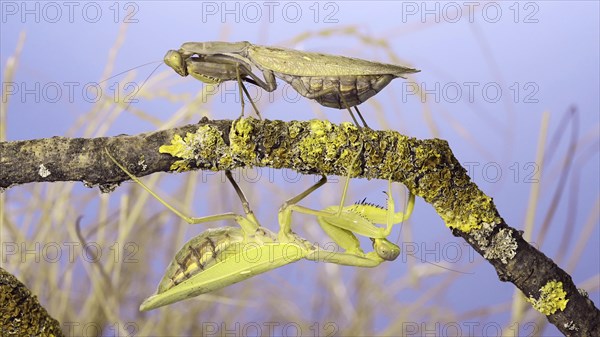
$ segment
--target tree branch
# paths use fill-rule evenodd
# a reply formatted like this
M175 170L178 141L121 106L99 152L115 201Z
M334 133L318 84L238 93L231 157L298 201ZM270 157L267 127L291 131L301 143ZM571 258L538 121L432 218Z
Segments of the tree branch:
M28 288L15 277L0 267L0 336L45 336L64 337L58 321L50 316L44 307L42 307L35 296L30 292Z
M161 171L193 169L224 170L254 166L293 169L302 173L385 179L403 183L413 193L430 203L455 235L463 238L496 269L501 281L514 283L530 300L536 309L546 315L549 321L567 336L600 336L600 312L586 295L578 290L569 275L551 260L524 240L520 232L508 226L500 216L491 198L485 195L470 179L445 141L437 139L421 140L407 137L393 131L376 131L369 129L359 129L348 123L337 125L317 120L302 122L262 121L249 118L234 121L202 119L199 124L132 136L121 136L90 139L56 137L48 139L0 143L0 168L2 172L0 187L6 188L23 183L49 181L82 181L89 185L100 185L101 190L109 190L129 177L106 157L105 148L122 163L129 163L128 168L135 175L142 176Z

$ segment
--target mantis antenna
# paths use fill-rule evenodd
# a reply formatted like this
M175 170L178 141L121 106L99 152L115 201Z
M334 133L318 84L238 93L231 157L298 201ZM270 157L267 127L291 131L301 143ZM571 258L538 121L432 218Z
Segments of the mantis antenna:
M129 110L128 109L133 102L135 98L133 98L139 92L140 92L148 80L158 69L163 63L163 61L152 61L129 69L116 74L110 77L99 82L97 83L99 84L103 83L113 78L121 75L133 70L152 64L158 63L158 64L143 81L141 86L139 86L138 91L134 93L132 99L128 102L127 103L127 107L126 105L125 110Z

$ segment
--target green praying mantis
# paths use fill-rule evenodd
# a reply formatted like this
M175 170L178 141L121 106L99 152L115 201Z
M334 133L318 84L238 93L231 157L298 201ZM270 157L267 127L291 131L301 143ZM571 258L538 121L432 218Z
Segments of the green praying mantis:
M182 44L179 50L169 50L164 58L164 62L181 76L191 76L207 84L219 84L225 81L237 80L241 93L245 93L259 117L259 113L242 81L256 85L268 92L273 92L277 86L275 77L282 79L293 87L300 95L313 100L324 106L348 110L356 125L359 125L350 108L353 106L366 128L366 123L357 106L376 94L396 78L405 78L409 74L419 72L419 70L402 66L369 61L355 58L266 46L255 45L246 41L236 42L189 42ZM263 79L252 72L255 67L262 72ZM244 109L244 101L242 96L242 116Z
M281 207L278 214L280 229L277 235L261 225L254 215L244 194L233 178L230 171L226 171L226 176L234 188L242 204L245 215L226 213L196 218L187 216L162 199L122 165L106 150L108 157L133 180L169 209L191 225L226 219L233 219L240 227L224 227L209 229L189 241L179 250L167 269L158 287L156 294L149 297L140 306L140 311L147 311L216 290L247 279L251 277L302 259L362 267L375 267L383 262L396 259L400 253L400 247L386 239L395 224L400 223L409 218L414 207L415 197L410 193L406 213L395 212L391 189L391 181L388 182L388 197L386 209L362 202L351 206L343 206L350 179L347 177L340 205L332 206L320 211L297 205L300 201L327 182L325 175L319 181L300 194L286 201ZM319 224L330 237L345 252L334 252L322 249L291 231L293 211L308 214L315 215ZM374 251L366 253L362 250L356 235L368 237L372 240ZM373 225L376 223L387 224L384 228Z

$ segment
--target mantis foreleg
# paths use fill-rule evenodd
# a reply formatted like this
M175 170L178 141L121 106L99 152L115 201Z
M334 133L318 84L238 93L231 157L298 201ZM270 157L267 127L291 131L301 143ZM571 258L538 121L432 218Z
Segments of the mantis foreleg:
M225 81L232 80L236 80L238 84L241 100L242 109L241 116L243 116L245 103L243 98L244 94L248 98L259 118L262 119L258 109L249 94L243 82L244 81L251 83L260 87L269 92L275 91L276 83L272 72L264 72L265 82L251 71L251 66L228 55L208 55L200 57L194 57L190 56L185 59L178 53L174 52L165 56L165 62L175 69L182 76L190 75L195 78L205 83L212 84L219 84Z
M391 193L391 180L388 185L388 208L384 209L370 204L360 204L344 207L343 204L348 187L349 179L346 180L341 205L329 207L321 211L308 208L296 204L325 183L327 178L323 176L321 180L297 196L287 201L282 207L279 214L280 229L279 241L284 242L289 239L292 234L291 227L291 215L292 211L308 214L315 215L320 225L329 236L342 248L346 251L343 256L337 255L343 253L330 253L336 261L331 260L311 255L307 259L321 259L330 262L360 266L374 266L385 260L394 260L400 253L399 247L386 239L390 233L395 222L402 222L411 215L414 204L414 196L409 197L409 206L406 213L394 213L393 200ZM374 251L365 255L355 234L370 237L373 241ZM386 223L386 228L377 227L373 223ZM325 254L321 251L314 254ZM365 263L364 258L370 261Z

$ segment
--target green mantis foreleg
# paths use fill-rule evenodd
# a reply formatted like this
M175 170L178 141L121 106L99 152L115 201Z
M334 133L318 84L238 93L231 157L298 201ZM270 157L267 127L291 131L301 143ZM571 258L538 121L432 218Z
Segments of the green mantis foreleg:
M331 238L342 248L347 251L341 255L337 254L330 255L336 261L324 259L325 262L359 266L375 266L385 260L394 260L400 253L399 247L386 239L395 224L402 222L409 218L414 207L414 195L410 194L406 213L394 213L394 203L391 191L391 180L388 184L388 195L387 210L374 205L362 203L343 207L350 179L347 177L340 206L332 206L320 211L297 205L297 203L325 183L327 179L324 175L318 182L299 195L285 202L279 213L279 219L280 227L279 240L283 241L293 233L291 229L291 215L293 211L317 216L318 223ZM365 254L361 248L355 233L372 239L375 252ZM387 227L383 228L375 226L374 223L385 223ZM366 263L365 259L370 260Z
M252 105L259 118L262 119L257 107L254 103L242 81L246 81L253 84L259 85L267 90L272 87L271 92L276 88L272 84L268 84L252 73L250 65L242 60L237 60L231 57L224 55L206 55L193 57L189 56L185 59L181 53L174 51L169 51L164 58L164 62L175 70L179 75L184 76L190 75L206 84L218 85L225 81L233 80L237 80L240 96L242 109L241 116L243 116L245 104L243 95L245 93Z
M410 217L414 208L415 198L414 194L410 193L406 212L394 212L394 201L391 192L391 180L388 184L388 200L386 209L371 204L361 203L348 206L341 204L338 206L331 206L319 211L297 205L291 205L292 210L317 216L323 223L332 225L360 235L377 239L381 239L389 236L395 224L405 221ZM374 223L386 224L385 228L375 226ZM346 191L348 185L349 179L347 179L344 191Z

